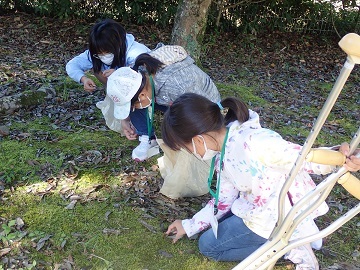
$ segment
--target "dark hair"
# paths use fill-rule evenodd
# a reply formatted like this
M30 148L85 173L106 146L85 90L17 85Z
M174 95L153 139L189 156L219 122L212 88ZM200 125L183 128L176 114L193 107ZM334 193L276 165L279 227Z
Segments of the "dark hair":
M144 70L139 71L139 67L144 66L146 70L146 71L149 75L154 74L164 65L161 61L157 59L146 53L141 53L135 60L135 62L133 68L136 71L141 73L143 77L141 85L136 93L131 100L131 104L133 105L138 99L138 97L145 86L147 81L147 77Z
M224 117L217 103L211 101L205 97L194 93L185 93L177 98L165 113L161 128L163 142L169 147L174 150L178 150L185 147L186 144L190 143L194 136L213 131L218 131L231 122L237 120L242 123L247 121L249 118L249 111L245 103L234 97L229 97L222 100L221 105L229 110Z
M149 74L155 74L164 64L159 60L153 57L147 53L143 53L139 55L138 55L135 61L133 69L137 71L139 71L138 70L140 66L144 66Z
M142 72L140 72L142 76L142 81L140 86L138 90L132 98L131 101L131 105L134 105L135 102L139 100L138 99L139 96L146 84L147 78L146 80L146 75Z
M105 52L114 53L114 59L110 68L121 67L125 66L126 62L126 32L124 28L117 22L111 19L106 19L94 25L91 30L89 36L89 49L90 55L93 65L93 69L96 74L101 71L102 62L98 59L92 55Z

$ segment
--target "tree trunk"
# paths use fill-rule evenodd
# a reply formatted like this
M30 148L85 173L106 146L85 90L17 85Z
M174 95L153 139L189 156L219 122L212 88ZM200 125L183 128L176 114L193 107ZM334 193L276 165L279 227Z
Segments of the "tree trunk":
M212 0L180 0L177 11L172 32L172 39L170 43L183 46L192 57L198 62L200 56L201 50L201 45L206 27L208 11Z

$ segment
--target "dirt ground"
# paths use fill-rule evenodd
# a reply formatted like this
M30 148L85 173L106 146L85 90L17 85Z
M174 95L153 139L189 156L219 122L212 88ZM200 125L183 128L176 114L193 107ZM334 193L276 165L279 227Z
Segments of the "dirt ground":
M272 102L282 104L295 109L311 102L319 102L319 106L324 100L318 97L318 93L309 87L317 82L325 82L332 83L338 75L346 57L337 44L340 38L336 37L327 37L320 34L280 33L268 33L255 36L227 33L215 36L208 34L205 40L201 62L202 66L215 82L228 82L256 87L259 96ZM56 85L67 85L63 82L67 76L65 70L66 63L75 55L87 48L87 35L91 25L80 21L60 21L50 18L40 18L21 13L16 13L0 16L0 99L6 96L12 96L28 90L37 90L43 87L47 88ZM137 40L150 48L154 48L158 42L169 43L171 33L171 29L160 29L154 26L124 25L128 32L134 34ZM48 98L46 104L32 109L31 113L41 115L49 113L61 115L65 111L80 111L75 101L81 98L86 98L86 92L79 91L77 96L72 96L69 101L60 104L55 96ZM355 83L355 90L344 93L343 99L352 99L360 106L360 73L357 66L349 80ZM0 117L0 125L6 125L9 119L21 119L26 112L25 108ZM351 116L359 122L359 111L347 111ZM103 98L103 93L99 91L94 94L95 98L93 103ZM94 107L89 107L85 113L90 114ZM340 269L360 269L350 268L332 268L333 270ZM67 125L65 120L62 124Z

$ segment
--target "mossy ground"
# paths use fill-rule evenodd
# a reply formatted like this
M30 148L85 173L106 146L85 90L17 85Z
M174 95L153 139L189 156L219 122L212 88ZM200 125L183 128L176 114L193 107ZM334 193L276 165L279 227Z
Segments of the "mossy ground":
M2 37L0 44L0 72L5 75L0 85L9 95L27 90L35 91L41 87L50 87L57 92L51 101L36 108L24 109L0 118L1 125L6 124L11 129L8 137L0 137L0 180L5 183L5 191L0 202L0 251L10 247L9 253L2 254L0 269L65 269L157 269L231 269L236 263L212 262L199 255L197 241L184 238L174 245L162 232L174 218L188 218L187 212L197 211L206 198L155 202L158 188L155 184L161 180L156 168L156 157L137 165L131 159L131 152L138 142L131 142L106 128L100 112L94 105L101 94L85 95L81 86L66 76L64 66L67 61L86 48L87 33L91 25L70 21L61 22L19 14L15 15L22 26L11 15L1 17L0 24L5 24L0 30ZM302 144L327 97L336 78L331 76L345 57L332 40L323 41L294 33L269 33L265 36L243 35L234 36L231 32L208 36L203 66L217 84L223 96L236 96L241 98L253 109L259 113L264 126L275 130L289 140ZM331 145L349 141L359 125L359 73L357 69L346 85L315 145ZM316 253L323 270L341 261L358 268L359 234L359 220L355 218L326 238L324 248ZM337 185L327 200L332 210L318 220L319 227L324 227L358 202ZM168 43L170 32L166 29L151 30L150 41L148 28L127 29L151 49L160 41ZM282 259L274 269L292 269ZM162 118L157 115L157 126ZM24 221L23 227L19 219Z
M69 264L75 269L231 269L237 263L212 262L200 255L197 248L196 240L183 239L173 246L169 238L165 237L160 227L161 222L157 217L149 218L144 210L146 206L132 206L131 202L118 190L124 180L121 174L127 166L132 166L131 150L137 142L130 142L110 130L87 130L75 125L71 132L58 129L52 125L52 119L45 117L39 118L30 118L25 122L13 122L10 130L19 130L17 138L3 137L0 146L0 164L1 178L8 184L4 199L0 207L1 217L4 223L14 220L19 217L24 221L27 234L20 239L15 238L5 242L11 249L9 257L24 250L28 251L32 269L52 269ZM269 121L268 112L286 114L286 118L291 118L294 113L259 97L255 88L224 84L218 84L222 96L239 96L264 117L265 124L283 134L300 138L307 136L308 131L297 127L298 123L283 125ZM325 248L336 253L345 261L351 260L351 253L358 248L357 221L352 220L337 232L328 237ZM76 176L64 173L67 163L88 151L96 150L108 157L108 162L91 165L85 162L76 169ZM348 140L347 136L356 130L352 124L346 125L347 120L351 123L353 119L341 119L336 124L346 126L345 134L332 134L331 143L338 143ZM72 195L83 196L81 200L71 209L65 209L71 202L63 191L65 187L73 191ZM41 178L41 173L49 165L52 169L53 177L57 179L54 187L50 180L44 182ZM316 114L318 109L309 105L296 112L296 117L302 114ZM317 252L321 265L330 265L334 258ZM140 166L142 170L150 171L157 161L155 157ZM97 185L103 185L100 189L93 192L90 198L86 190ZM325 218L320 219L324 224L328 222L331 216L340 214L335 211ZM157 230L152 232L139 221L143 220ZM283 260L274 269L289 269ZM48 237L43 246L39 249L39 240ZM336 190L343 198L348 199L347 195L337 188ZM13 226L12 231L16 233L17 229ZM338 198L336 193L332 198Z

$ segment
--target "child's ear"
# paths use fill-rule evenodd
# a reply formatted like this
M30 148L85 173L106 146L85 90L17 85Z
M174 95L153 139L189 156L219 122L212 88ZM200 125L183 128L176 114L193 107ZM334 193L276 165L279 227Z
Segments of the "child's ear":
M146 99L147 94L145 90L142 90L139 95L138 98L141 100Z
M147 99L147 97L152 98L152 94L151 87L150 88L146 85L142 90L139 95L140 99Z
M197 135L192 138L192 139L195 145L196 149L200 149L198 148L203 146L203 141L201 137Z

